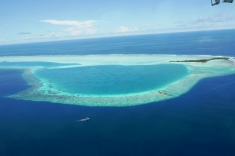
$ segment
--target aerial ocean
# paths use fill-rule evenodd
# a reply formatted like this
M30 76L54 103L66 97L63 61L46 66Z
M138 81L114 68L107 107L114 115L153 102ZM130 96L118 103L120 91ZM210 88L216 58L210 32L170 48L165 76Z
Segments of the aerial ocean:
M151 156L197 156L201 155L212 156L235 156L235 75L230 75L206 78L200 81L186 93L178 97L167 100L135 106L121 107L92 107L73 105L67 105L56 103L19 100L6 97L30 88L30 87L21 75L24 71L13 69L0 69L0 156L49 156L53 155L60 156L106 156L144 156L142 155ZM210 31L179 33L145 35L88 39L65 41L33 43L0 46L0 56L26 56L49 55L90 55L123 54L159 54L182 55L204 55L227 56L235 57L235 30L221 30L219 31ZM149 72L147 72L142 80L145 84L147 90L152 87L148 81L153 77L157 80L159 73L153 75ZM116 74L115 77L125 77L125 73L128 73L129 68L122 69L122 73ZM90 120L86 122L78 122L76 121L89 116ZM184 69L178 68L180 76L187 74ZM138 90L134 85L129 87L130 92ZM108 67L98 67L102 70L113 70ZM38 72L38 76L52 73ZM129 74L130 82L132 77L136 79L136 75ZM115 92L124 92L120 86ZM90 93L90 89L85 90L82 90L86 93ZM74 92L80 88L72 88ZM101 79L96 79L96 81L106 81ZM143 72L147 69L140 67ZM152 67L147 70L154 71ZM108 89L111 84L107 83ZM65 80L67 75L63 75ZM172 68L169 66L163 68Z

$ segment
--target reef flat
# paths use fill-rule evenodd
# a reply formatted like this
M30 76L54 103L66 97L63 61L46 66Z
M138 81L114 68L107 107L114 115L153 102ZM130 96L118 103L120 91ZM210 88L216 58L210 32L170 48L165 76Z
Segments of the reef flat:
M199 81L204 78L215 76L219 76L233 74L235 73L234 61L232 57L211 56L207 55L142 55L102 55L50 56L18 56L0 57L0 69L15 69L24 70L22 76L31 88L8 97L22 100L45 101L56 103L90 106L113 106L117 107L126 106L132 106L154 102L165 100L177 97L187 92ZM113 92L113 94L105 94L112 92L114 88L104 84L112 80L119 80L124 87L126 82L121 80L125 78L125 74L131 78L137 78L135 79L128 79L129 84L137 82L128 89L138 86L136 90L130 90L130 92ZM109 65L111 73L98 73L104 68L97 68ZM94 92L90 94L95 85L98 85L97 90L101 87L106 90L102 92ZM161 76L161 73L166 76L161 79L162 86L154 81L159 81L158 76L154 77L154 74ZM140 73L132 68L124 68L127 67L141 67L145 69ZM141 86L139 82L143 83L143 86L147 86L144 83L149 83L156 86L145 88ZM169 79L169 81L164 82L165 78L170 77L171 73L175 79ZM78 90L82 85L86 87L87 92L83 92L83 89ZM99 77L103 75L108 76L110 76L105 79L99 79ZM116 66L121 67L127 70L116 70ZM144 80L143 77L145 74L149 74ZM162 69L162 70L159 74L157 68ZM117 78L121 71L122 77ZM80 82L85 80L90 79L82 84ZM151 75L152 73L153 79L146 79L152 76ZM92 89L89 85L93 83L93 87ZM170 69L172 68L178 69L176 71ZM169 68L165 65L171 65L171 67ZM138 77L138 74L142 75L142 77ZM73 85L76 87L67 87ZM64 81L67 76L68 80ZM152 70L156 67L156 71ZM62 79L54 79L58 77ZM119 74L114 73L119 71ZM67 70L71 72L66 73ZM89 75L86 74L90 71Z

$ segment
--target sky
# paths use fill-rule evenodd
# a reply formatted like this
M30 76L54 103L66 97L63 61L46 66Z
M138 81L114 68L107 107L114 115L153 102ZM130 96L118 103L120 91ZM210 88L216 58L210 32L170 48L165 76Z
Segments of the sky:
M235 29L235 2L231 4L221 2L220 4L212 7L211 4L211 0L120 0L116 1L112 0L58 0L54 1L48 0L0 0L0 45L36 42L90 38L99 37L120 36L146 34L167 33L175 32L194 31L210 30L231 29Z

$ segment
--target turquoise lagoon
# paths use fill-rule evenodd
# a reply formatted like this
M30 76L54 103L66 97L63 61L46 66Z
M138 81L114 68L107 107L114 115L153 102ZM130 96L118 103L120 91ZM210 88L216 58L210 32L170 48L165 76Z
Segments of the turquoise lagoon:
M18 68L34 67L53 67L64 66L64 64L49 62L9 62L3 61L5 62L0 62L0 67ZM76 65L74 64L67 64L70 65Z
M18 56L0 57L0 68L5 69L10 69L8 68L23 70L23 77L31 87L26 90L10 96L9 97L22 100L45 101L56 103L90 106L131 106L170 99L182 95L192 88L197 82L204 78L208 77L232 74L235 73L233 58L226 60L213 60L205 63L195 62L178 62L170 63L170 61L189 60L195 60L215 58L217 56L177 55L146 55L140 54L138 55L94 55L72 56Z
M111 65L79 67L71 68L53 69L49 70L45 69L36 71L34 74L45 83L50 84L58 90L67 92L73 94L78 94L90 96L93 95L93 96L100 95L98 96L113 95L124 95L137 93L152 90L163 87L188 75L188 69L182 65L165 64L161 65L141 65L131 66Z

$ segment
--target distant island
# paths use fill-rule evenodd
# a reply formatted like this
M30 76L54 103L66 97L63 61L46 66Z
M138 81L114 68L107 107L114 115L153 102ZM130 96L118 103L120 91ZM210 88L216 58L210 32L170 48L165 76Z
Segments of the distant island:
M192 60L188 60L174 61L168 61L171 62L190 62L203 63L207 63L208 61L217 60L229 60L229 58L227 57L213 57L215 58L206 59Z

